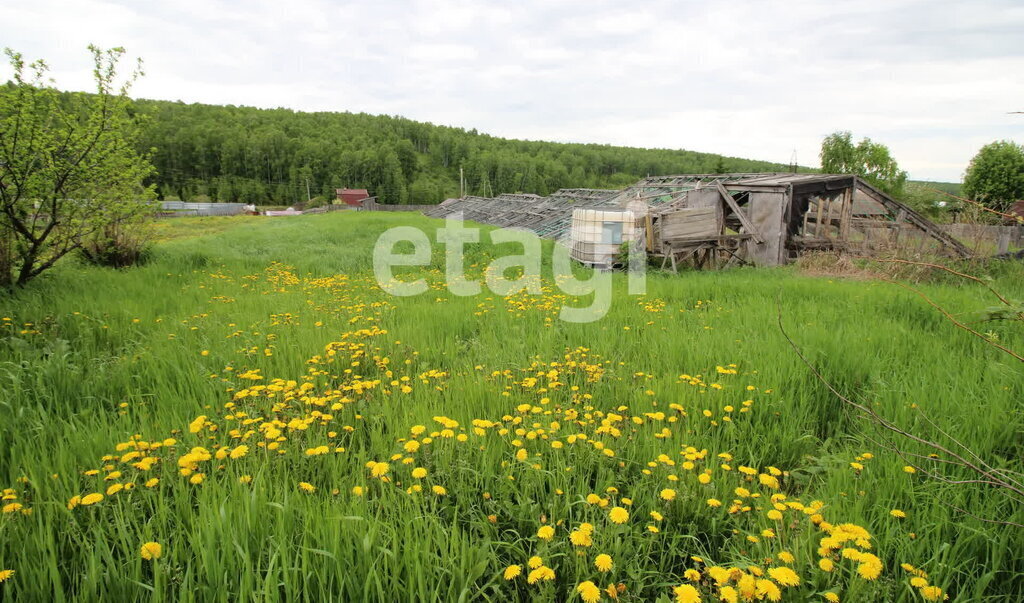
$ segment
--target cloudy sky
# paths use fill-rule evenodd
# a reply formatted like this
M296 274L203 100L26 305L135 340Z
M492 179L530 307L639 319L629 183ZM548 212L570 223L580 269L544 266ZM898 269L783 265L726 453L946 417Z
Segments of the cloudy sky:
M89 88L88 43L122 47L145 60L147 74L134 90L136 96L194 102L396 114L419 120L470 128L505 137L688 149L788 163L795 150L800 164L816 166L821 137L841 128L886 144L913 179L959 180L967 163L981 145L1000 138L1024 142L1024 116L1007 113L1024 110L1024 3L1019 0L833 1L684 1L526 0L518 2L393 1L196 1L35 0L0 3L0 44L48 61L61 88ZM7 79L9 69L0 66L0 78Z

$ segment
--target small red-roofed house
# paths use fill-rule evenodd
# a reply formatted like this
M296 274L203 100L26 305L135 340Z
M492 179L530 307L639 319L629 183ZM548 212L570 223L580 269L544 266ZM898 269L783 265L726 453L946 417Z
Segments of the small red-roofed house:
M370 197L366 189L352 189L344 188L342 189L336 189L336 193L338 202L347 205L354 207L362 207L362 201Z

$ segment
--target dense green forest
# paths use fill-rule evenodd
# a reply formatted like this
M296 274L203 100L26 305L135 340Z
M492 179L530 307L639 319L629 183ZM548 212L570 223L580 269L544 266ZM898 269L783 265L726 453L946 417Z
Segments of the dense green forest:
M517 191L545 194L564 187L621 188L647 175L735 171L775 171L789 169L781 164L681 150L642 149L590 144L569 144L502 139L465 129L431 125L399 117L333 112L309 113L286 110L142 100L136 104L149 118L141 141L144 149L153 149L153 162L159 172L156 182L160 198L197 199L283 204L307 200L307 182L312 197L334 198L334 189L342 187L365 188L387 203L435 203L459 194L459 167L464 169L467 193L488 196Z
M648 149L591 144L573 144L503 139L471 130L428 124L399 117L333 112L308 113L290 110L139 100L135 104L146 117L141 147L151 149L160 199L202 200L287 205L315 198L320 202L333 198L336 187L366 188L383 203L436 203L459 194L459 168L464 170L467 194L490 196L510 192L550 193L562 187L622 188L649 174L787 171L788 165L684 150ZM960 184L909 181L900 198L940 220L942 212L937 203L950 200L933 188L956 194Z

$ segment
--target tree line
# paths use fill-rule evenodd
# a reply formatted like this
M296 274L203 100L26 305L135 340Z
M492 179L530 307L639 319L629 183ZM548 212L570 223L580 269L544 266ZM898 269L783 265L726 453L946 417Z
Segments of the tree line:
M622 188L645 176L675 173L786 171L787 165L682 150L642 149L592 144L573 144L502 139L472 130L428 124L399 117L339 112L312 112L146 100L136 100L135 109L147 117L139 142L140 150L151 152L158 198L194 199L265 204L288 204L314 197L332 199L336 188L366 188L383 203L435 203L460 194L460 167L464 172L466 194L488 196L514 192L529 192L543 195L567 187Z

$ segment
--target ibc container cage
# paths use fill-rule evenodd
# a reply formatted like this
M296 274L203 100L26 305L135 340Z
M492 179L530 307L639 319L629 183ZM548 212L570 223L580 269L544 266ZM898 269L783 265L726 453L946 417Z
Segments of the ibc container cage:
M585 264L606 268L610 268L621 249L623 243L633 243L642 238L643 228L643 218L629 209L607 209L575 208L573 212L570 232L571 248L571 258Z

